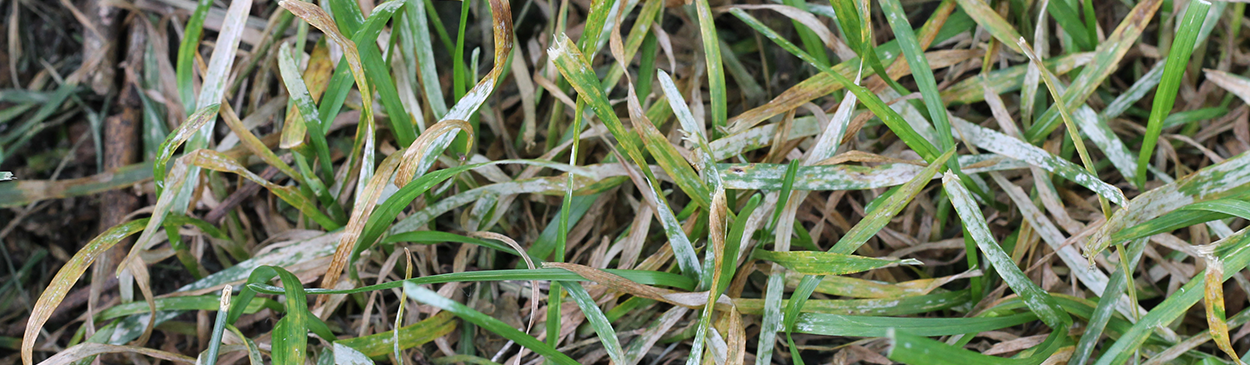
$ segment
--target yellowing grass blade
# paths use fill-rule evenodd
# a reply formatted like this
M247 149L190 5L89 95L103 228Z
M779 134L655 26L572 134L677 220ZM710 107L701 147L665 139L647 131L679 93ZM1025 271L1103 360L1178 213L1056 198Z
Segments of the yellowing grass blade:
M1231 343L1225 310L1223 289L1224 275L1223 261L1209 253L1203 253L1207 256L1202 258L1206 263L1204 294L1203 301L1206 313L1205 317L1208 325L1208 330L1217 347L1239 364L1243 364L1237 354Z
M139 219L111 228L90 241L72 257L56 274L43 291L33 307L25 329L21 347L21 357L24 365L33 365L33 349L38 336L44 325L77 281L96 258L127 237L140 231L148 223L148 219Z

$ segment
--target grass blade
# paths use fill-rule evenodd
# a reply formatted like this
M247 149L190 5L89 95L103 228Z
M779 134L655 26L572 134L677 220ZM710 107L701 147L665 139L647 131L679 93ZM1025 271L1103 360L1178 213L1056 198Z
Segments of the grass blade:
M445 310L475 325L509 339L526 348L545 357L552 362L559 364L574 365L578 363L545 343L516 329L511 327L499 320L472 309L464 305L443 297L434 292L411 283L405 283L404 287L407 294L411 299Z
M708 0L695 0L695 6L707 69L707 74L711 96L710 101L710 124L712 128L711 136L715 138L721 134L720 130L726 126L727 114L726 86L721 54L720 43Z
M1242 154L1218 164L1206 167L1188 176L1139 195L1118 211L1100 228L1090 237L1083 247L1084 255L1089 256L1097 254L1108 247L1119 242L1112 242L1111 238L1122 229L1142 223L1192 203L1224 198L1241 194L1250 184L1250 172L1243 168L1246 163L1250 163L1250 155Z
M291 98L298 109L296 117L290 121L296 125L310 124L312 128L299 128L295 130L311 130L310 134L323 173L327 175L333 171L328 144L323 131L323 122L319 117L315 103L304 82L303 78L299 75L296 62L287 43L283 43L280 47L278 62L283 81ZM294 142L302 143L304 136L302 132L298 134L295 141L287 141L288 137L284 130L283 139L285 144L296 145Z
M921 263L914 259L884 259L824 252L804 251L778 252L758 250L752 254L752 258L775 262L788 269L804 275L844 275L877 269L905 265L920 265Z
M671 212L656 185L657 180L649 168L633 135L628 133L608 102L596 76L587 64L585 56L563 35L559 35L557 41L548 51L549 56L554 62L561 73L579 93L579 97L589 101L589 106L604 123L626 153L642 171L651 187L645 194L653 194L649 200L657 204L665 205L657 209L665 229L673 240L672 245L683 273L699 278L701 270L693 247L688 240L673 239L684 236L675 218L670 219Z
M821 64L816 60L742 10L738 9L731 9L730 13L736 16L754 29L786 50L821 70L826 74L832 76L835 81L854 94L867 107L883 120L890 129L900 137L908 146L913 148L921 157L930 162L934 161L940 154L934 146L922 137L897 113L888 107L881 99L864 87L854 84L840 73L832 69L827 65Z
M929 180L928 176L937 173L945 163L954 153L952 149L936 159L915 178L892 193L885 201L878 205L835 244L829 251L830 253L847 254L852 253L878 232L889 220L900 212L920 191ZM798 319L801 307L822 279L818 276L805 276L792 295L791 300L785 311L785 327L788 331L793 328Z
M1032 313L1018 313L997 317L947 318L923 318L848 316L832 314L803 313L797 316L794 332L832 336L867 337L886 337L891 329L908 332L923 336L941 336L989 331L1005 328L1037 320L1037 316Z
M179 95L184 106L184 110L198 110L193 87L194 69L195 71L194 59L200 45L200 40L203 30L203 24L212 5L212 0L199 0L191 16L188 20L183 35L184 39L180 44L176 64L176 82Z
M1143 186L1146 181L1146 170L1154 153L1154 149L1162 129L1162 122L1172 111L1181 78L1184 74L1201 26L1207 15L1207 10L1212 4L1205 0L1197 0L1189 3L1174 42L1168 54L1168 62L1164 67L1163 76L1156 91L1147 128L1139 154L1137 170L1135 178L1138 186Z
M26 326L21 345L21 356L23 364L28 365L33 364L33 351L36 340L44 325L77 281L96 258L107 251L123 239L141 231L148 224L148 219L137 219L112 228L96 237L89 242L81 249L59 270L40 295L32 310Z
M229 310L232 288L230 285L226 285L222 292L217 313L209 342L209 347L206 351L202 361L206 365L215 365L217 361L218 353L220 349L221 340L224 333Z
M1119 205L1124 206L1128 201L1119 189L1103 181L1096 175L1066 160L1020 140L957 118L953 118L954 126L960 131L960 135L971 144L998 154L1019 160L1028 164L1058 175L1087 188L1110 201Z
M964 225L965 231L970 234L989 262L1014 291L1019 295L1034 313L1049 326L1057 331L1066 328L1073 321L1047 293L1031 281L994 239L979 208L957 176L948 172L943 179L943 183L952 204Z
M417 323L402 327L398 329L399 349L408 349L427 343L450 333L456 329L456 323L452 320L454 316L451 312L441 312ZM396 335L394 330L377 334L335 341L337 354L337 346L349 347L369 357L381 356L392 352L395 345Z
M1158 304L1102 353L1104 354L1096 361L1096 365L1123 364L1135 356L1136 352L1154 328L1174 320L1203 298L1206 276L1205 271L1185 284L1181 288ZM1250 246L1247 246L1247 230L1242 229L1234 235L1211 244L1216 248L1214 253L1219 260L1223 261L1225 270L1221 280L1227 280L1232 273L1243 269L1250 260Z
M1033 365L1042 364L1069 342L1060 331L1052 332L1042 344L1038 345L1030 356L1024 358L1006 359L992 356L984 355L923 337L909 334L905 331L890 330L887 336L890 340L890 346L886 353L891 360L907 364L976 364Z

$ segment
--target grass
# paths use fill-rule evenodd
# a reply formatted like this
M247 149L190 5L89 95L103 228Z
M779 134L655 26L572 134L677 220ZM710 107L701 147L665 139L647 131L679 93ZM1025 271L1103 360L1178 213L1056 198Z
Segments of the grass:
M72 3L9 2L0 12L10 23L0 55L0 254L0 363L133 362L140 358L192 364L540 364L745 364L802 363L1013 364L1244 363L1250 288L1243 271L1250 262L1250 63L1241 30L1245 6L1198 0L1087 1L861 0L745 2L417 0L229 2L154 0L119 27L110 28ZM108 32L121 52L113 54L86 46L88 32ZM94 77L102 68L114 72L116 81Z

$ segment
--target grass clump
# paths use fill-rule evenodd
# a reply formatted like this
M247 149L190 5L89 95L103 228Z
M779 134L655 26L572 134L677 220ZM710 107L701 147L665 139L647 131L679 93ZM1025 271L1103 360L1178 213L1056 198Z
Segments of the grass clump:
M1241 363L1246 352L1250 192L1250 81L1241 32L1245 4L1188 0L1095 1L859 0L748 2L469 0L458 3L410 0L180 2L167 0L130 4L88 0L56 6L17 1L0 14L31 27L9 27L0 94L0 196L4 263L1 291L0 362L47 363L162 361L209 364L538 363L694 364L851 363ZM75 26L50 36L27 33L61 19ZM53 218L81 212L79 221Z

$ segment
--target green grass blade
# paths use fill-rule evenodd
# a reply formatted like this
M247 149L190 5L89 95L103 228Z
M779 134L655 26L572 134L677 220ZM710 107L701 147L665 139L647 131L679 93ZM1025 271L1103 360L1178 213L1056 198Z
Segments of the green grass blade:
M387 243L409 242L430 244L448 242L468 243L493 249L515 255L519 255L515 250L505 244L501 244L491 240L486 240L464 236L448 232L432 231L412 231L388 236L380 242Z
M1127 273L1122 267L1112 274L1105 290L1087 323L1086 328L1079 341L1068 364L1073 365L1087 364L1092 352L1102 336L1103 332L1115 311L1116 304L1127 287L1131 275L1131 271ZM1131 270L1135 268L1143 253L1147 240L1139 240L1128 246L1130 251L1125 255L1131 259L1126 266Z
M921 265L919 261L912 259L885 259L823 252L807 251L796 251L780 252L757 250L752 255L753 259L772 261L788 269L804 275L845 275L877 269L905 265Z
M939 148L943 150L948 150L954 147L955 143L950 129L950 123L933 74L922 48L908 20L907 15L898 0L882 0L880 4L888 22L912 71L912 74L938 136ZM952 159L948 167L958 172L958 164Z
M797 20L792 19L791 21L802 42L808 53L813 55L816 59L829 63L827 52L822 41L813 30L803 23ZM808 11L806 0L783 0L782 3L786 5L794 8L801 12L807 13Z
M176 64L176 83L178 90L178 94L184 106L184 110L198 110L193 85L195 65L195 57L200 45L200 38L203 32L203 24L212 5L212 0L199 0L194 11L188 20L183 35L183 40L180 42Z
M720 276L720 281L716 286L720 288L728 288L731 281L738 266L737 263L741 254L741 250L745 242L743 239L748 217L750 217L759 206L762 199L762 195L754 194L747 202L735 219L726 239L726 249L724 254L726 265L723 266Z
M415 47L415 57L418 68L423 94L436 120L442 118L448 111L437 73L437 65L434 58L432 42L429 31L428 18L425 7L420 0L407 0L405 11L405 18L411 28L400 30L411 34Z
M458 100L464 96L466 91L466 83L470 82L468 78L466 67L464 63L465 32L468 25L468 17L471 2L463 1L461 6L456 39L455 40L455 48L451 56L453 65L453 86L452 90L454 98Z
M157 157L153 164L153 176L157 195L161 196L166 187L167 164L179 147L194 135L199 130L217 116L220 104L212 104L195 112L175 131L167 136L158 149Z
M419 285L448 283L454 282L528 280L569 281L582 281L588 279L563 269L551 268L542 269L488 270L441 274L414 278L402 281L394 281L351 289L326 289L312 288L306 289L306 294L317 295L352 294L380 290L400 288L406 281ZM695 281L677 274L654 271L605 269L606 272L643 285L665 286L688 291L695 289ZM283 294L282 288L256 284L249 281L247 288L259 293L270 294ZM240 294L241 301L246 291Z
M618 143L630 158L642 171L652 185L655 201L667 206L663 197L656 188L655 178L650 169L633 134L626 131L623 125L608 101L603 89L593 71L588 65L585 56L573 46L572 42L565 36L561 34L556 42L548 51L549 56L554 62L561 73L579 93L579 98L587 100L590 107L616 138ZM669 219L666 214L671 215L671 210L661 206L658 210L666 230L670 235L682 272L699 278L700 269L697 256L689 241L674 239L684 235L675 219Z
M1189 3L1186 9L1185 14L1168 55L1168 62L1164 67L1163 75L1155 94L1147 129L1139 154L1137 170L1135 180L1138 186L1143 186L1146 181L1146 170L1154 154L1154 149L1162 129L1162 122L1172 111L1180 84L1180 79L1184 74L1201 26L1207 15L1207 10L1212 4L1205 0L1197 0Z
M901 94L910 93L902 85L889 76L880 56L875 50L876 46L873 40L873 36L869 3L865 1L849 0L830 0L831 6L837 16L837 24L841 26L843 34L851 47L865 62L875 74L882 78L892 89ZM885 61L889 61L894 58L888 53ZM823 71L824 67L816 66L819 70Z
M782 114L812 100L842 89L843 85L835 80L832 75L822 72L811 77L790 88L764 105L751 109L733 118L730 122L730 134L737 134L774 116ZM942 2L920 30L918 37L926 45L935 41L941 42L975 27L975 23L962 12L952 13L955 7L952 2ZM858 72L860 59L845 60L834 67L834 71L840 73L845 77L854 77ZM899 52L897 41L890 41L876 47L876 52L882 57ZM982 94L979 84L976 90L977 95Z
M1111 237L1126 227L1131 227L1195 202L1206 201L1237 196L1250 189L1250 172L1243 168L1250 160L1250 155L1242 154L1218 164L1208 166L1188 176L1139 195L1117 212L1100 228L1092 235L1083 247L1087 256L1099 253L1108 247L1119 242L1112 242Z
M686 135L693 139L698 148L694 159L704 177L704 182L708 191L706 196L711 196L710 191L719 188L722 184L708 141L709 136L704 131L704 126L695 119L684 99L681 95L671 77L661 69L658 75L659 82L669 104ZM653 143L661 143L668 145L667 140L650 140L648 144L648 148ZM651 152L659 161L660 156L655 153ZM693 196L698 192L691 192ZM640 128L647 128L645 125Z
M153 299L158 311L219 310L220 297L209 295L197 296L169 297ZM146 314L149 310L145 302L130 302L117 305L102 311L96 316L102 320L108 320L136 314ZM251 314L263 309L268 309L275 312L283 312L284 308L277 302L267 298L259 298L252 301L241 312ZM227 313L229 308L222 311Z
M452 332L456 328L456 324L453 320L454 315L450 312L442 312L416 323L398 329L399 348L408 349L427 343ZM336 349L335 353L337 358L339 346L349 347L369 357L381 356L392 352L395 346L395 330L365 336L334 341Z
M1051 355L1070 342L1062 331L1052 332L1043 343L1032 349L1032 353L1027 357L1009 359L981 354L923 337L910 334L903 330L892 330L886 335L890 340L890 346L886 353L889 359L897 362L916 365L923 364L976 365L998 364L1009 365L1038 365L1049 359Z
M896 317L850 316L831 314L805 313L797 316L794 332L831 336L864 337L886 337L890 329L904 331L923 336L941 336L997 330L1026 323L1037 320L1037 316L1029 312L993 317L952 318L918 318Z
M347 34L353 34L357 33L361 26L365 21L365 17L359 3L353 2L329 2L329 11L333 14L336 25Z
M710 93L710 123L712 130L711 135L713 139L722 134L720 130L726 126L727 116L727 107L725 78L721 54L720 43L708 0L695 0L695 5L707 69L706 69Z
M286 297L285 304L287 310L286 315L278 322L273 331L273 344L271 355L275 363L284 364L299 364L304 362L307 354L308 338L309 323L312 319L307 307L307 300L300 280L294 275L281 268L271 267L258 268L258 271L269 271L281 280Z
M376 38L380 31L396 12L405 4L404 0L390 0L375 7L370 15L362 26L362 32L356 32L352 40L357 44L363 66L370 83L377 91L391 123L391 128L398 143L402 146L410 145L415 138L416 134L415 122L406 110L400 99L396 86L389 72L391 68L382 55L377 46ZM379 28L378 32L372 31Z
M1071 38L1077 49L1086 50L1092 49L1097 41L1091 38L1092 34L1088 31L1086 26L1076 9L1070 6L1067 2L1061 0L1050 2L1046 9L1070 38Z
M434 292L411 283L406 283L404 287L407 294L410 298L418 301L453 313L457 316L477 326L497 334L545 357L552 362L559 364L574 365L578 363L545 343L506 324L499 320L472 309L464 305L443 297Z
M598 335L601 343L614 363L624 364L626 360L617 336L616 332L594 300L586 290L578 282L564 282L563 285L582 311L587 320Z
M1122 242L1152 236L1156 234L1167 232L1194 225L1231 217L1247 217L1250 212L1250 202L1234 199L1219 199L1209 201L1194 203L1137 225L1116 232L1112 237L1113 242Z
M209 342L209 347L206 351L203 357L205 365L215 365L216 363L221 344L221 340L224 333L229 309L232 289L231 285L226 285L222 292L217 313Z

